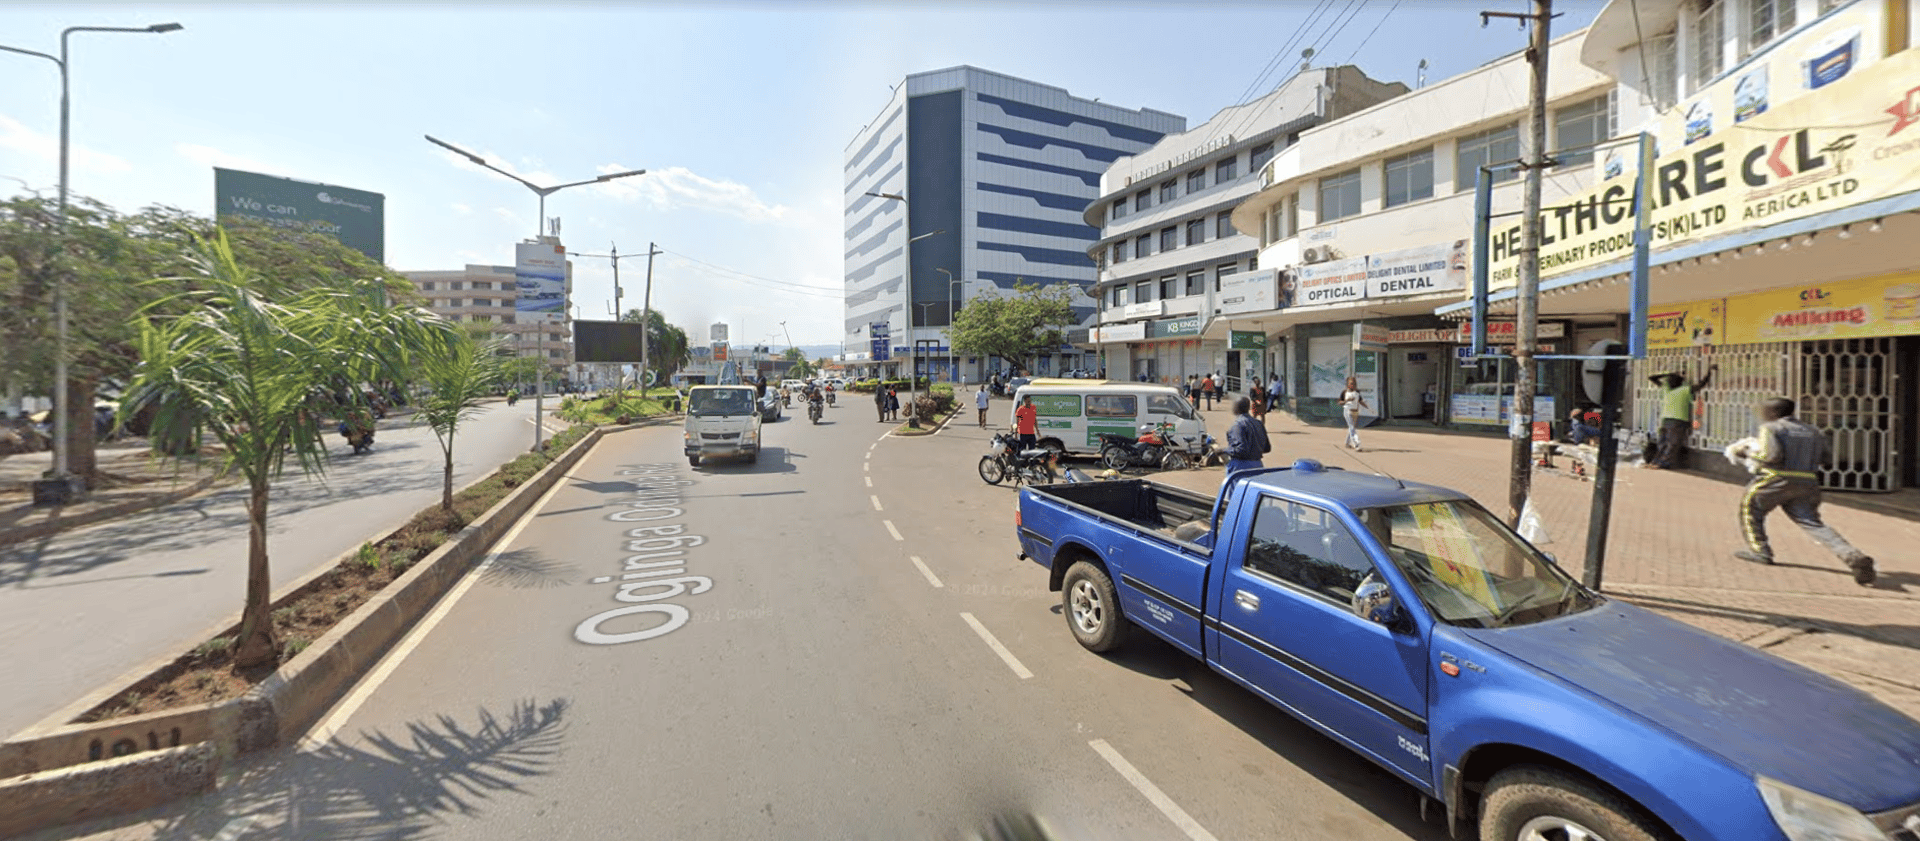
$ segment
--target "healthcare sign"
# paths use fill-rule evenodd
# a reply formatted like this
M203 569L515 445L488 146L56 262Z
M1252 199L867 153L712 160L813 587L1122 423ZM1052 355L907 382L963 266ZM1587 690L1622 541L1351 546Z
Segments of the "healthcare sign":
M516 319L518 323L557 322L564 320L566 303L565 284L566 270L564 248L558 244L522 242L516 246Z

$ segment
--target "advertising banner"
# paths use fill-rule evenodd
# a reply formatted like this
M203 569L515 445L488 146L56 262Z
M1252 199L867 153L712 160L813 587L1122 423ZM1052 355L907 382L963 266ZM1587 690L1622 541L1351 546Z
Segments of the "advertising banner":
M1710 346L1723 343L1726 330L1726 299L1714 299L1654 307L1648 318L1647 345L1648 349L1665 349Z
M1137 322L1136 323L1105 326L1098 328L1097 341L1105 343L1125 341L1138 341L1146 338L1147 322Z
M1392 332L1383 326L1363 323L1356 323L1354 327L1354 344L1356 349L1384 349L1391 341Z
M1689 144L1676 144L1657 160L1650 222L1655 248L1781 223L1920 189L1920 86L1920 50L1905 50L1786 102L1772 102L1742 122L1713 127ZM1540 274L1547 278L1629 257L1632 249L1634 173L1625 171L1542 212ZM1516 219L1490 236L1490 282L1495 289L1516 283L1520 225Z
M1223 314L1232 314L1268 311L1277 308L1277 272L1271 269L1239 272L1219 278L1220 288L1215 307Z
M1510 321L1488 321L1487 340L1489 345L1511 345L1516 343L1517 331L1517 322ZM1556 321L1543 321L1537 323L1536 339L1559 338L1565 337L1565 323ZM1464 320L1459 323L1454 341L1457 343L1470 345L1472 341L1472 321Z
M559 322L565 319L565 257L563 245L523 242L516 245L516 282L518 289L516 304L516 319L518 323Z
M1438 244L1369 255L1366 259L1368 269L1367 298L1379 298L1465 290L1468 282L1468 240L1459 240L1449 244Z
M1351 373L1351 341L1349 337L1336 335L1313 337L1308 340L1308 358L1310 370L1308 397L1316 398L1337 398L1343 389L1345 380Z
M1380 380L1379 364L1380 354L1374 350L1355 350L1353 354L1353 376L1365 405L1360 411L1361 422L1369 422L1380 415L1381 401L1379 392Z
M384 262L384 196L380 193L216 167L214 171L216 216L252 218L271 226L328 235L377 262Z
M1366 297L1368 269L1366 258L1351 258L1315 264L1303 265L1297 268L1297 288L1294 293L1295 301L1299 306L1315 306L1362 300Z
M1198 315L1189 317L1159 320L1151 323L1148 336L1155 338L1165 338L1200 335L1201 329L1201 321Z
M890 325L886 322L874 322L869 324L870 358L874 361L887 361L891 360L890 347Z
M1730 343L1770 342L1860 338L1920 334L1920 273L1870 279L1792 287L1725 299L1725 342Z
M1249 350L1262 349L1266 347L1267 335L1258 331L1229 331L1229 349L1238 350Z

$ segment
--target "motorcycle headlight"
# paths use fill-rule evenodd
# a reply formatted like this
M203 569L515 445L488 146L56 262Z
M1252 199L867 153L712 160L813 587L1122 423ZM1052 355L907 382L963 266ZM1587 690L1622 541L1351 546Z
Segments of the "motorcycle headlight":
M1790 841L1886 841L1887 837L1861 812L1841 802L1762 776L1756 778L1756 786L1772 817Z

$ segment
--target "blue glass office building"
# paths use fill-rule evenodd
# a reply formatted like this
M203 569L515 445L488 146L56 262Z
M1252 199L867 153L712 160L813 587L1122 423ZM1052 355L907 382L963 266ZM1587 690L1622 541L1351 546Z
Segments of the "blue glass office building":
M909 75L884 108L848 145L845 167L845 351L857 365L872 350L872 324L886 323L895 355L904 356L922 339L921 369L976 382L999 362L951 355L945 332L954 306L1011 288L1016 282L1072 285L1081 324L1091 323L1096 303L1083 292L1096 281L1096 267L1087 252L1100 231L1086 223L1083 211L1099 195L1101 176L1115 160L1145 150L1169 133L1185 130L1185 118L1148 109L1132 110L1072 96L1067 91L967 66ZM1034 373L1045 374L1088 362L1077 350L1040 360ZM904 374L908 361L898 357L879 370ZM912 244L910 274L906 258L908 238L925 236ZM905 201L874 197L867 193L901 194Z

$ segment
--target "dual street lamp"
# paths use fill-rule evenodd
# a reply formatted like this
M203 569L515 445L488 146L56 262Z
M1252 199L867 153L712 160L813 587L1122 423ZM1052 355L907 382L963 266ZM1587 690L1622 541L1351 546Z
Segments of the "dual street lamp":
M67 368L69 323L65 267L56 267L53 280L54 310L56 332L53 407L53 456L52 473L45 490L36 490L36 501L44 497L55 504L65 504L85 488L70 472L70 455L67 439L68 425L71 419ZM70 122L70 77L69 38L72 33L85 32L162 34L182 30L183 25L169 22L143 27L99 27L79 26L63 29L60 36L60 52L58 56L31 50L1 45L0 50L47 59L59 68L61 84L59 142L59 171L57 233L64 240L69 198Z
M911 301L911 273L912 269L911 248L912 243L946 232L942 229L917 236L909 237L903 250L905 267L903 275L902 310L909 338L913 336L912 310L907 306ZM917 386L917 372L909 369L909 397L908 422L910 427L918 428L920 420L917 413L917 402L914 398ZM908 208L904 214L903 228L911 234L910 205L904 195L897 193L865 192L867 196L902 202L904 208Z
M426 134L425 139L462 157L469 162L507 177L528 188L539 197L539 215L536 219L536 234L533 241L538 241L542 233L541 227L544 222L544 203L547 196L562 189L606 182L621 178L647 174L645 169L602 175L592 179L542 187L490 163L480 156ZM544 374L548 365L544 340L547 328L543 322L536 322L536 354L540 357L536 372L534 450L538 450L543 439L544 427ZM643 377L645 342L643 342Z

